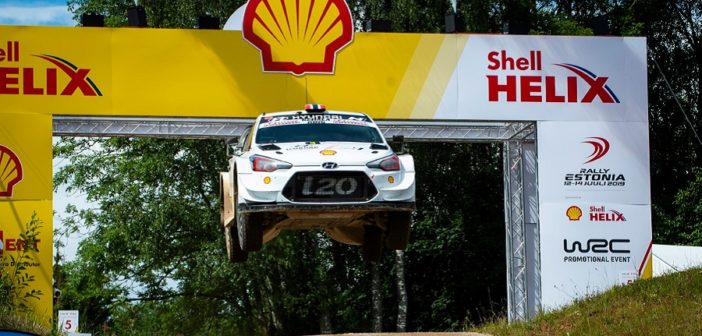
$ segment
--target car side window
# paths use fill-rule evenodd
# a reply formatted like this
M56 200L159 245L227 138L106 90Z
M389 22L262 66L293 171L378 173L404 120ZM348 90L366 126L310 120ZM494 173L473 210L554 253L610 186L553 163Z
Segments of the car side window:
M243 151L249 151L252 143L252 135L253 137L252 126L254 125L252 125L247 128L247 132L245 134L243 146Z
M242 151L247 151L250 146L250 140L249 140L251 132L251 126L249 126L243 130L241 137L240 135L237 145L238 148L241 148ZM247 147L247 143L249 144Z

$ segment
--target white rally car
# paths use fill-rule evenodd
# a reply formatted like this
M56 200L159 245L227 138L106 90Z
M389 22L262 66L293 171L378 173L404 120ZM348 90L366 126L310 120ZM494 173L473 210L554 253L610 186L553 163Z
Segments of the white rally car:
M365 260L376 261L380 259L384 245L390 249L405 249L408 241L412 212L415 208L415 175L413 157L408 154L397 154L392 150L371 118L363 113L327 111L323 105L308 104L304 111L265 113L257 118L254 124L245 130L235 147L229 162L229 171L220 173L221 203L221 224L224 229L228 258L233 262L245 262L248 252L261 250L262 244L277 236L282 229L323 229L332 239L345 244L360 245Z

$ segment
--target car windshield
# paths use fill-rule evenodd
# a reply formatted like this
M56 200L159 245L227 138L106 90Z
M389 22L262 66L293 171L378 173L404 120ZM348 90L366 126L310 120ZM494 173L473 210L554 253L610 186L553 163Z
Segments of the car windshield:
M332 115L326 114L318 116L311 115L277 117L266 120L262 119L256 135L256 143L260 144L271 143L304 142L352 142L375 143L383 143L383 139L377 129L373 127L370 119L364 116L357 117L344 115Z

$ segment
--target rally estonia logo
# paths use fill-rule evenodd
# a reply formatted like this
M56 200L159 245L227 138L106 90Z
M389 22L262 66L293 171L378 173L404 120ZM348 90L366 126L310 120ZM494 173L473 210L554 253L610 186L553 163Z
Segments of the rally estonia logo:
M0 144L0 197L12 197L14 186L23 179L23 170L22 165L17 155L12 150Z
M603 157L608 153L610 146L609 142L607 139L600 137L590 137L581 143L587 143L593 146L593 151L587 158L588 160L584 163L589 163L598 160Z
M353 41L353 23L349 7L344 0L250 0L247 5L243 20L243 37L260 51L264 72L285 72L299 76L307 73L334 74L336 53Z

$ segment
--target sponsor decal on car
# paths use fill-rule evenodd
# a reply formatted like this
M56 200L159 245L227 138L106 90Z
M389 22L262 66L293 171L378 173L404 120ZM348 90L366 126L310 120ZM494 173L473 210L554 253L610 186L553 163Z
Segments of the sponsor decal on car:
M288 151L292 151L311 150L315 150L321 147L319 145L303 144L297 144L285 149Z
M279 116L269 116L261 118L260 127L261 128L280 126L306 124L321 123L354 125L372 127L373 124L369 118L365 116L358 116L338 114L322 113L324 114L295 114Z

